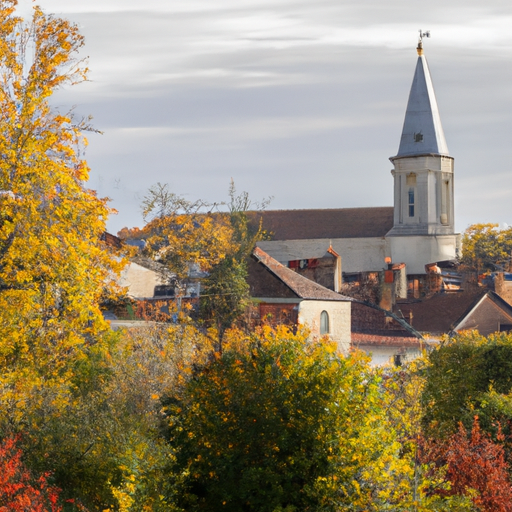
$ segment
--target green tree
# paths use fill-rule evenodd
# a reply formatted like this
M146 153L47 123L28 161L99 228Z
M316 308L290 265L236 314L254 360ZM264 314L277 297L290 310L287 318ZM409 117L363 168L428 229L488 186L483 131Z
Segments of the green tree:
M419 479L417 498L413 497L412 484L414 478L413 457L401 457L399 443L394 429L386 419L380 376L368 367L366 359L357 353L345 359L337 354L335 344L327 341L308 344L305 333L293 334L283 327L275 331L266 327L250 338L227 336L224 351L198 370L180 391L164 399L168 416L170 449L176 458L169 472L174 475L168 490L179 510L240 511L314 511L451 510L449 503L437 498L430 499L423 491L426 479Z
M239 261L233 257L227 256L219 263L213 267L206 278L202 281L201 302L201 308L202 318L206 319L209 324L215 327L217 335L217 350L222 351L222 343L226 330L232 327L234 323L242 317L250 301L249 292L249 287L246 280L247 274L245 261Z
M250 303L249 287L247 283L247 261L256 243L265 236L261 220L251 223L248 214L252 208L255 215L267 206L271 199L264 200L260 203L253 203L247 192L237 193L234 183L232 179L229 190L228 217L232 232L232 242L230 250L221 261L212 267L207 277L203 280L201 298L201 310L203 320L216 328L218 341L217 349L222 351L222 343L225 331L230 328L241 319Z
M443 438L456 433L460 421L469 432L472 428L474 416L478 415L481 428L492 434L495 440L498 433L498 423L509 435L512 416L512 335L504 333L484 337L473 331L444 341L440 347L429 355L430 363L426 370L426 381L422 399L424 408L423 424L428 435ZM508 457L512 452L508 442L506 442Z
M498 224L492 224L475 224L468 227L464 234L462 242L462 263L474 269L479 273L486 270L509 270L512 256L512 227L505 229L499 229Z
M171 506L165 498L164 487L168 462L172 455L169 451L167 440L162 434L162 398L172 393L190 377L193 366L204 363L212 350L209 340L191 324L157 323L125 331L111 352L108 362L109 376L102 386L105 408L97 408L102 431L98 437L104 440L98 450L116 462L121 477L115 481L111 478L109 487L117 501L120 511L135 511L146 510L168 512Z

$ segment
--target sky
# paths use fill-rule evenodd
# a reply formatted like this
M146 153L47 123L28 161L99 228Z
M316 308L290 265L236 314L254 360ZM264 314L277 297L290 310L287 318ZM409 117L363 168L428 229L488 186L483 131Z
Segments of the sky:
M417 58L418 29L432 33L424 42L448 147L455 160L455 202L456 230L462 232L473 222L494 222L504 226L512 223L512 5L509 0L386 0L104 0L39 0L42 9L76 22L86 40L83 56L88 57L89 81L57 92L53 105L64 111L74 105L77 116L93 115L93 124L103 134L90 134L86 157L91 169L89 187L111 200L110 206L119 212L108 221L108 229L115 234L121 227L143 226L140 204L150 185L166 182L173 192L190 200L227 201L230 181L256 201L273 196L269 209L329 208L391 206L393 186L390 157L397 153L409 91ZM30 0L19 0L19 13L28 14L33 4Z

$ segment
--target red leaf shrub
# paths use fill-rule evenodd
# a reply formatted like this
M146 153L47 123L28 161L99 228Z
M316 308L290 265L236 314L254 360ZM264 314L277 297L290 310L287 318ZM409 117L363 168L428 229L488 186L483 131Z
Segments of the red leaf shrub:
M12 438L3 441L0 445L0 512L61 512L62 508L58 503L59 489L48 484L46 473L35 480L24 466L21 459L22 453L16 446L16 439Z
M446 477L451 485L451 490L434 490L436 494L451 495L467 495L471 489L477 491L477 495L472 498L475 505L485 512L512 512L512 485L510 480L508 464L505 459L503 447L499 444L492 441L489 435L480 429L478 417L475 417L471 433L469 436L461 422L458 432L452 435L446 442L440 443L433 441L424 444L422 458L424 462L434 462L437 467L446 466ZM498 441L504 440L501 432L498 436Z

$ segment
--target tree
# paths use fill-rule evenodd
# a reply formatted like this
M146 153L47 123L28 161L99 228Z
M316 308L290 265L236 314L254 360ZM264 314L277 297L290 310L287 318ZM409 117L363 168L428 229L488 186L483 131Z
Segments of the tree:
M167 476L166 467L171 456L167 441L161 432L162 412L161 398L172 392L190 377L193 366L204 362L211 352L211 346L206 337L191 324L156 323L124 332L120 340L112 348L108 362L109 376L102 381L101 392L103 407L95 407L97 417L90 420L97 430L93 433L98 438L96 450L105 459L115 461L119 477L115 480L104 476L103 486L107 485L115 498L111 509L123 511L133 510L170 511L170 506L164 492L164 483ZM97 488L89 484L91 494Z
M222 343L225 333L244 313L249 303L249 286L246 280L247 274L245 261L239 261L231 256L226 256L223 260L213 267L206 278L202 281L201 303L202 318L215 327L218 341L217 350L222 351Z
M270 199L258 203L252 202L247 192L237 193L234 182L230 182L228 203L211 203L201 200L192 202L170 191L168 186L158 183L150 188L142 204L144 217L151 220L142 230L125 228L118 233L125 238L132 237L147 239L146 254L162 263L177 276L178 283L185 281L192 266L203 272L205 276L202 281L201 304L202 321L217 330L218 349L221 350L224 332L233 325L243 314L249 301L249 288L246 282L247 268L246 260L257 241L265 237L260 220L252 223L248 217L248 209L254 209L256 214L267 205ZM220 211L225 205L229 211Z
M46 15L36 6L31 24L27 26L14 16L15 0L2 1L0 12L0 110L2 115L0 129L0 190L11 192L2 196L2 222L0 228L0 320L3 338L10 343L4 343L1 357L10 361L43 356L47 346L38 354L37 345L57 346L52 363L59 369L60 346L67 353L90 342L96 333L105 328L98 305L100 296L115 262L99 243L109 211L105 201L97 198L95 193L85 188L89 170L81 155L81 147L86 143L81 133L89 128L87 120L75 121L71 114L62 115L50 107L49 98L59 87L79 81L85 77L86 67L74 59L84 41L76 26L67 21ZM46 356L38 360L37 367L45 364Z
M0 189L0 385L0 437L8 437L22 431L21 445L31 469L36 468L41 473L56 469L58 448L74 439L63 427L84 416L80 411L91 395L82 401L77 395L79 367L92 359L92 352L104 353L106 325L99 309L100 298L112 279L112 274L119 266L101 244L100 239L109 210L105 201L86 188L89 170L82 154L86 141L82 133L90 128L88 119L76 120L71 113L62 114L51 107L50 98L57 89L85 80L87 68L77 57L84 40L75 25L67 21L44 13L36 6L29 25L15 15L16 0L3 0L0 4ZM75 447L80 456L74 462L85 463L92 451ZM49 425L60 428L49 431Z
M512 227L500 230L497 224L475 224L468 227L464 234L462 242L462 263L474 269L479 273L486 270L509 270L509 266L512 256Z
M237 194L234 182L232 179L229 190L229 223L232 229L232 240L231 247L222 260L212 267L208 275L203 281L203 290L201 294L201 310L203 319L209 324L215 326L218 340L217 349L222 351L222 343L225 331L233 326L244 314L250 302L249 287L247 281L247 261L256 243L265 236L260 218L251 225L248 215L249 209L254 208L256 214L266 207L271 199L264 200L260 203L252 203L247 192Z
M504 430L508 435L512 418L512 402L510 396L512 389L512 335L504 333L484 337L475 332L467 332L450 339L446 339L438 349L431 352L429 356L429 365L426 370L426 382L422 398L424 409L423 425L428 435L439 438L446 438L456 432L461 421L468 431L472 425L475 414L479 416L479 426L494 436L498 434L497 423L501 424Z
M425 383L425 371L430 364L424 356L400 367L385 367L377 372L382 372L382 395L386 428L394 432L396 440L399 444L399 449L395 456L394 464L400 471L391 471L381 491L395 497L396 510L433 511L475 511L470 495L466 493L450 493L451 483L446 477L446 462L439 464L439 459L431 458L424 455L426 443L421 427L422 411L421 398ZM386 502L386 506L390 506L391 502Z
M467 432L465 427L460 422L458 431L444 442L431 441L424 446L423 460L434 463L438 466L446 466L446 478L450 483L450 488L433 491L443 495L469 495L477 508L485 512L512 512L512 486L505 457L503 446L491 440L489 435L481 431L479 424L478 417L475 416L470 436ZM500 433L498 437L498 442L503 442L504 436Z
M227 216L215 210L217 205L200 200L191 202L182 197L170 192L168 185L157 184L151 187L143 201L143 213L145 218L150 220L141 231L144 233L147 242L146 253L166 266L182 280L188 276L190 265L195 265L203 271L207 271L213 266L221 261L232 248L232 240L233 232ZM141 233L136 234L141 238Z
M399 510L447 510L438 498L431 499L422 495L415 501L412 495L411 459L400 457L400 444L386 419L379 374L371 370L361 353L345 358L337 355L335 343L326 341L311 343L306 341L307 333L294 334L282 327L275 331L266 327L248 339L233 331L227 332L224 351L198 369L180 390L164 399L168 418L170 447L175 459L168 473L173 475L168 492L180 510L239 511L336 511L343 510L366 511ZM437 507L429 508L421 503L436 501Z
M33 478L22 462L22 453L16 446L16 441L13 437L5 440L0 444L0 510L7 512L11 511L24 512L59 512L63 509L59 504L59 490L47 483L48 475L42 475L38 478Z

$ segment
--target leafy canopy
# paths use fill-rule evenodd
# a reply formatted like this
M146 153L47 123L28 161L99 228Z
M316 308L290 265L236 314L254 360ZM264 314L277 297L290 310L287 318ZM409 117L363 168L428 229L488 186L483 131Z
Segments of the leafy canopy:
M0 408L0 438L23 432L21 439L28 463L40 473L55 470L54 477L59 476L55 465L68 460L56 456L59 447L71 445L79 429L78 420L86 417L80 407L87 408L77 391L79 376L88 379L79 370L105 351L103 337L107 329L99 308L100 299L118 266L100 242L109 210L105 201L86 188L89 169L82 155L86 142L82 133L90 128L88 119L77 120L71 112L60 113L49 102L57 89L85 80L87 68L77 55L84 42L76 25L35 8L28 24L15 15L16 0L3 0L0 4ZM80 444L80 439L68 455L75 465L68 465L68 475L87 462L94 449Z
M274 512L283 511L395 510L415 505L417 510L429 510L420 506L421 501L430 501L419 490L417 500L413 499L414 455L402 458L394 427L387 421L379 373L371 370L361 353L345 358L336 353L336 345L329 341L308 343L306 333L294 334L283 327L275 331L266 327L249 338L229 332L226 337L224 351L198 370L182 389L165 399L170 446L175 456L169 490L179 510L242 511Z
M487 270L509 270L509 266L512 256L512 227L500 230L497 224L486 223L488 224L475 224L468 227L463 236L462 245L462 262L480 272Z

